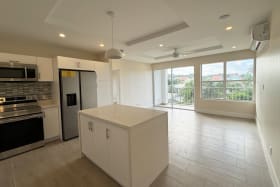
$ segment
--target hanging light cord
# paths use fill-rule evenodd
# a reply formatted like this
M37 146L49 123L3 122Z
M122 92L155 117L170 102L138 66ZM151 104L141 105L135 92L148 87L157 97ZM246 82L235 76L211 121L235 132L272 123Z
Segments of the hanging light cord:
M114 15L113 12L111 17L112 19L112 49L114 46Z
M113 36L114 32L114 12L112 11L108 11L107 13L111 18L111 26L112 34L111 32L112 36L111 34L112 38L112 49L114 45L114 34Z

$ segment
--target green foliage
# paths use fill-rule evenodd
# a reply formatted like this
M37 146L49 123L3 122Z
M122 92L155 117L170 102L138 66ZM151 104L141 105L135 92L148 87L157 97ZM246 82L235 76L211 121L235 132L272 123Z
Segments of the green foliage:
M186 82L184 88L180 90L180 93L179 93L182 97L183 95L183 103L186 104L193 104L194 100L194 81L192 80L193 81Z

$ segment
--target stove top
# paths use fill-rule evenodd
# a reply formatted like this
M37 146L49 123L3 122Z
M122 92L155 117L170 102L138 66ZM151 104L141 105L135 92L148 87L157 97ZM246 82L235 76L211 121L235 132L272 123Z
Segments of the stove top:
M29 96L17 96L15 97L0 97L0 119L12 117L16 117L26 115L32 114L39 113L41 112L41 108L38 103L35 97Z

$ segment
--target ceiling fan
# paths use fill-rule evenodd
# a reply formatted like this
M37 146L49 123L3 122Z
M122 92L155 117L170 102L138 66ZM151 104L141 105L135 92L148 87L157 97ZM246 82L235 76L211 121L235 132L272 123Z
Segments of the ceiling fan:
M177 58L181 56L185 56L191 54L203 52L214 50L220 49L224 47L221 45L216 45L214 46L207 47L203 48L200 48L188 51L181 51L181 49L177 48L173 48L173 52L171 54L160 56L154 57L155 60L159 60L169 58Z

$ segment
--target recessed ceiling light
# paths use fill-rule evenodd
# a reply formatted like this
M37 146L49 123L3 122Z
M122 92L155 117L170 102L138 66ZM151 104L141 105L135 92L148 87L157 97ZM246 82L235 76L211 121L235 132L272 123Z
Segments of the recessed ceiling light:
M227 31L229 31L233 29L233 27L232 26L228 26L224 29Z
M236 46L232 46L233 50L234 49L238 48Z
M62 33L61 34L60 32L59 37L64 38L66 37L66 35Z
M163 44L159 44L159 47L163 47L164 45Z
M102 43L99 44L100 47L103 47L106 46Z

